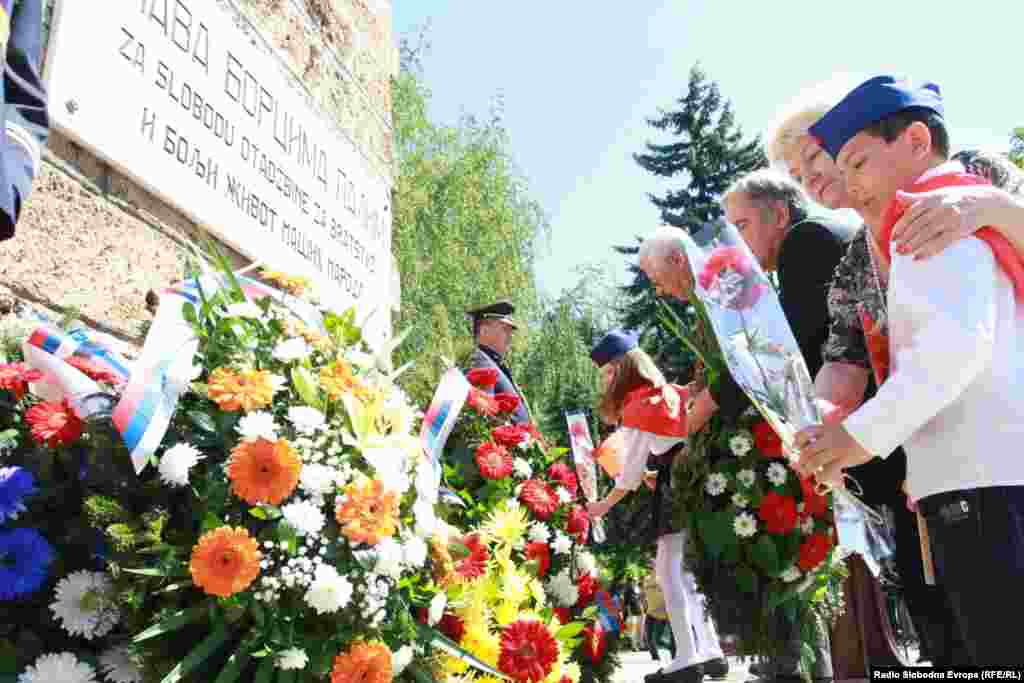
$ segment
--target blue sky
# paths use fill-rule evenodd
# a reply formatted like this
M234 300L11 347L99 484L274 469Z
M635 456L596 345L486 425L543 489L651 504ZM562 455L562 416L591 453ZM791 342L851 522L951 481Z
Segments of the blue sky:
M622 260L610 249L654 228L659 216L645 193L663 189L630 158L656 133L644 121L683 93L690 67L698 60L733 104L740 124L749 135L761 132L772 120L779 107L805 87L839 72L900 72L939 83L946 98L947 114L955 148L980 145L1006 147L1010 129L1024 124L1024 3L1020 1L940 3L900 0L829 3L818 1L738 2L679 0L633 0L619 3L566 0L499 2L492 0L394 0L395 41L429 19L431 48L424 60L425 79L433 94L431 114L436 121L455 122L461 112L484 114L496 94L503 93L513 156L551 222L552 236L538 264L538 280L543 290L554 295L577 281L572 269L584 263L604 261L621 270Z

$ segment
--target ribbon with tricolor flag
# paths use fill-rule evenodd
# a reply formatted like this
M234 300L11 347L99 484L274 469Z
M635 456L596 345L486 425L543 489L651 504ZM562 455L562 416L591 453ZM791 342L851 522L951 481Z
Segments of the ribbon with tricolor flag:
M469 382L458 368L451 367L442 377L422 422L420 438L426 455L432 465L437 486L440 487L442 470L441 465L441 453L468 396L470 388ZM461 505L463 501L444 489L440 489L440 493L447 501Z
M595 596L595 602L597 606L598 619L603 629L611 634L615 634L620 631L622 623L622 609L620 600L605 590L599 590Z
M579 482L588 502L596 502L598 497L598 491L597 468L593 456L594 447L586 415L580 412L567 412L566 417L571 448ZM602 519L596 519L592 526L594 540L598 543L604 542L605 536Z
M22 344L23 355L27 364L43 373L44 378L32 384L32 392L44 400L57 401L67 399L73 410L82 418L90 417L81 399L102 392L98 383L70 363L75 359L80 359L107 376L113 384L122 384L128 381L131 372L129 363L124 357L92 339L87 331L80 329L64 332L50 325L42 324L35 329Z

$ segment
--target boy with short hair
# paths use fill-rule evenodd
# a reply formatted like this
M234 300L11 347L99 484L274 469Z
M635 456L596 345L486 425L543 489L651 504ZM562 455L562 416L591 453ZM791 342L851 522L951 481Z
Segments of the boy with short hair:
M948 160L949 147L940 92L934 84L917 85L891 76L878 76L858 86L809 129L842 170L848 192L879 217L873 236L876 273L884 281L888 264L889 367L880 369L884 381L877 394L839 425L814 427L800 433L801 468L825 481L838 481L843 469L889 453L902 444L907 452L907 490L926 520L937 578L948 589L963 636L975 666L1024 665L1019 638L996 614L1021 614L1024 598L1024 460L1019 453L1024 433L1024 404L1018 394L1024 383L1024 263L1003 237L987 227L929 260L915 260L891 248L891 229L905 209L896 193L921 192L948 186L984 183Z

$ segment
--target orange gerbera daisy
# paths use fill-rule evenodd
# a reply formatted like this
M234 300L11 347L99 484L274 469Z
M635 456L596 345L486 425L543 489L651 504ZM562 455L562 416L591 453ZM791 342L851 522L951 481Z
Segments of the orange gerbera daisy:
M274 389L269 370L245 370L237 373L229 368L217 368L211 373L208 385L208 397L216 403L223 410L249 412L269 405L273 399Z
M339 655L335 658L334 665L331 675L331 683L390 683L392 679L392 655L390 651L383 643L375 642L355 641L347 652Z
M375 545L385 538L393 536L397 529L397 518L399 503L397 494L393 492L383 492L383 483L379 480L371 480L361 485L357 483L348 484L345 491L346 495L338 505L335 518L342 527L342 532L351 542Z
M365 397L368 393L366 389L354 374L350 365L343 358L338 357L330 364L320 369L320 383L331 399L338 400L343 394L352 393L361 398Z
M290 495L298 485L301 462L285 438L272 441L262 438L241 441L232 452L232 458L227 470L233 493L250 504L267 503L277 505Z
M228 597L244 590L255 580L259 573L262 556L256 539L252 538L247 530L241 527L235 528L224 526L205 533L193 549L190 564L190 570L194 584L203 589L207 594L223 597Z
M302 296L310 286L311 282L308 278L302 276L292 275L277 271L265 270L261 270L261 275L266 279L276 284L282 289L295 296Z

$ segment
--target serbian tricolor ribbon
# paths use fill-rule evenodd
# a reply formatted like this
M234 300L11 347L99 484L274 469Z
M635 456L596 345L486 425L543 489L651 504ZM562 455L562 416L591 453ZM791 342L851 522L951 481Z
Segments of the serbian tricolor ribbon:
M598 609L598 619L602 627L605 631L613 634L618 633L621 628L622 622L622 608L619 599L604 590L596 592L595 599Z
M442 377L422 422L420 437L424 452L433 467L436 487L440 488L441 472L441 453L469 394L470 384L459 369L452 366ZM448 500L452 500L450 496L445 496Z
M566 417L571 448L578 479L581 488L588 502L595 502L598 497L598 486L597 465L594 459L594 446L591 436L588 422L585 414L581 412L567 412ZM602 543L606 537L603 527L603 520L597 518L593 523L594 540L598 543Z

